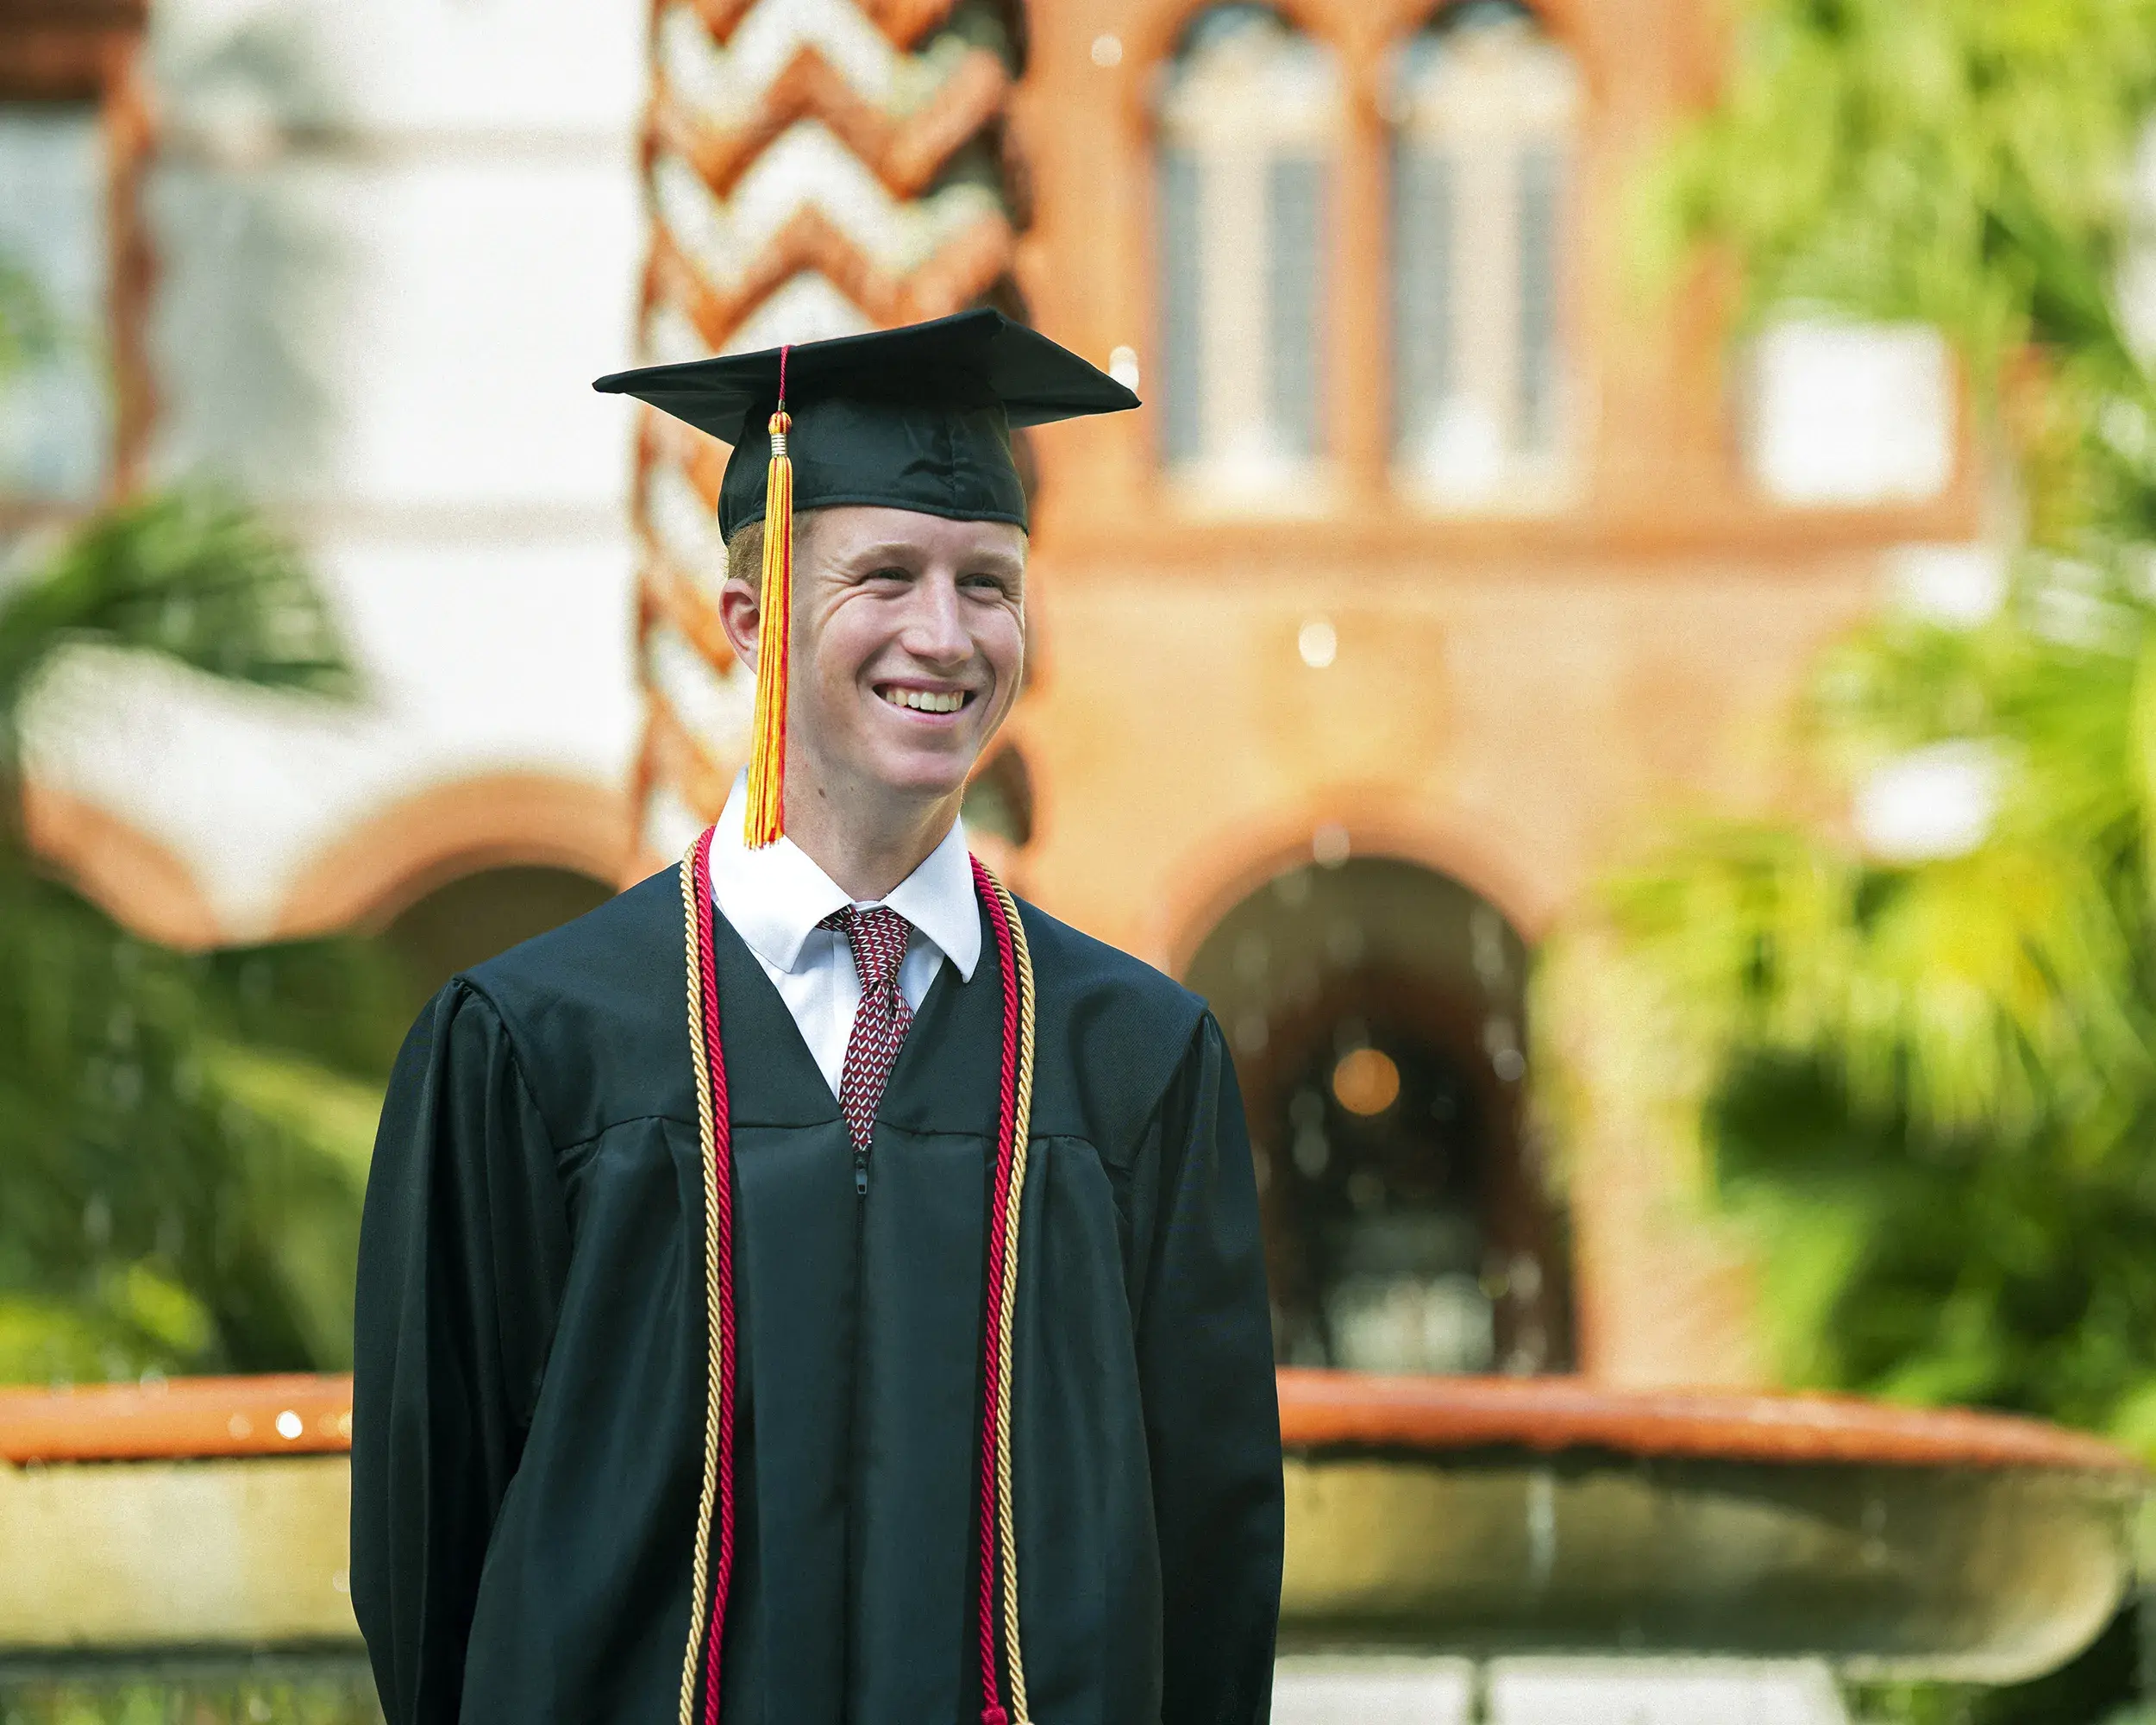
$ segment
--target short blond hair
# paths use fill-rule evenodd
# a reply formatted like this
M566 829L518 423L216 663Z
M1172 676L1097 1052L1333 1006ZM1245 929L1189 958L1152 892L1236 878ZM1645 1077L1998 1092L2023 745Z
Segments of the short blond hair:
M761 600L765 524L762 518L739 526L725 542L726 580L743 582ZM818 511L797 511L793 517L794 550L799 558Z

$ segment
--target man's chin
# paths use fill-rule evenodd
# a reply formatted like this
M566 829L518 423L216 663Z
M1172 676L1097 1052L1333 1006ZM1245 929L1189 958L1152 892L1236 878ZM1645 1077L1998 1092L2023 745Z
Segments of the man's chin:
M962 793L980 752L972 750L942 752L928 756L912 751L898 758L886 757L870 764L864 775L895 796L932 802Z

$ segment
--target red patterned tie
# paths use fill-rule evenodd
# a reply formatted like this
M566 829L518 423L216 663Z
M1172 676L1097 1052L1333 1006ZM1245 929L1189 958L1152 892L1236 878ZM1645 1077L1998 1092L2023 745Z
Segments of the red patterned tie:
M879 906L862 910L848 907L824 919L819 926L843 934L849 943L862 990L844 1056L839 1100L856 1150L856 1191L866 1192L866 1164L874 1121L888 1077L912 1018L899 984L899 974L912 927L906 918L889 907Z

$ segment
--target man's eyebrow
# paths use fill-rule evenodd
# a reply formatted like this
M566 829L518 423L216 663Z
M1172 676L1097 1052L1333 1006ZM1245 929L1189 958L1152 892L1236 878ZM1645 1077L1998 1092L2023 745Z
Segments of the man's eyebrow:
M848 568L890 564L911 564L922 561L924 555L919 546L903 541L887 541L863 546L837 560ZM995 569L1014 574L1023 573L1026 563L1025 554L998 546L971 553L956 561L968 573Z
M919 548L902 541L886 541L866 545L847 553L835 561L846 567L878 566L900 563L910 564L919 561Z

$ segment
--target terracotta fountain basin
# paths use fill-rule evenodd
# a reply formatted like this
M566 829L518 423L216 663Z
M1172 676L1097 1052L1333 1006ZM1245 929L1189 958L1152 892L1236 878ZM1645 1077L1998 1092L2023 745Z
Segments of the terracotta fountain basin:
M1576 1379L1460 1380L1283 1371L1280 1382L1288 1460L1288 1552L1282 1623L1283 1649L1826 1659L1846 1673L2008 1683L2051 1670L2087 1645L2118 1608L2133 1573L2134 1521L2147 1482L2137 1462L2106 1443L2028 1421L1961 1412L1917 1411L1838 1399L1614 1391Z
M2015 1681L2069 1659L2109 1621L2130 1580L2134 1521L2147 1481L2133 1458L2099 1441L2026 1421L1821 1399L1614 1391L1577 1379L1439 1380L1285 1370L1279 1379L1288 1462L1282 1651L1453 1654L1619 1654L1826 1659L1848 1673ZM356 1640L345 1583L349 1379L245 1378L0 1395L0 1659L116 1648L351 1647Z

